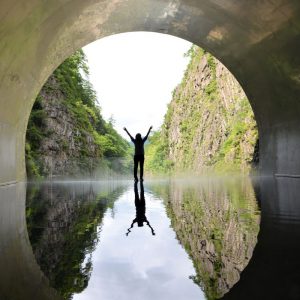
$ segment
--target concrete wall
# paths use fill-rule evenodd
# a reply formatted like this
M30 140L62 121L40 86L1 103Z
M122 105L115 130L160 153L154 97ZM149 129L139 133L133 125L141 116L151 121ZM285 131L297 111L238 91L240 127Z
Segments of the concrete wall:
M24 149L25 134L28 119L34 99L47 78L59 64L76 50L97 39L116 33L132 31L151 31L170 34L186 39L208 50L220 60L236 77L246 92L253 108L259 126L261 157L261 172L269 173L300 174L300 161L298 153L300 146L300 58L298 54L300 43L300 2L296 0L255 1L241 0L208 0L204 1L196 0L57 0L48 1L31 0L0 0L0 96L0 184L24 180L25 176Z

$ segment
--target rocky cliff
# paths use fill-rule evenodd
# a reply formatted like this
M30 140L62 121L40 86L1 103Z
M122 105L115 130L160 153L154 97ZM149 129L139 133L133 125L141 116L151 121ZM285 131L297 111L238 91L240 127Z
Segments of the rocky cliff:
M219 171L228 171L237 170L248 171L253 160L254 150L258 137L255 119L251 108L246 96L241 87L230 72L215 58L198 47L194 46L189 50L190 61L182 81L173 92L173 97L170 103L160 132L153 136L152 141L148 149L149 160L146 167L155 173L155 169L162 170L182 171L191 170L195 172L206 172L210 170Z
M107 122L102 118L100 109L97 103L96 95L87 78L88 69L83 52L78 51L59 66L43 86L34 104L29 120L26 138L26 151L27 173L29 177L68 175L94 175L96 169L104 166L108 169L114 168L114 163L117 162L117 170L121 172L126 170L129 159L130 145L113 129L113 122Z

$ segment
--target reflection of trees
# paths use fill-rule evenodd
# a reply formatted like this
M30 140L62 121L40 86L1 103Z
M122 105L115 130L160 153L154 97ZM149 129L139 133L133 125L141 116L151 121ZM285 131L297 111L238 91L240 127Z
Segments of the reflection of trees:
M257 239L260 218L253 190L249 181L245 180L241 182L234 180L228 183L207 181L194 184L181 184L177 182L170 185L153 186L153 190L165 199L167 212L178 239L192 259L197 274L189 277L201 287L208 299L220 298L239 280L241 271L246 267L252 255Z
M76 185L43 185L39 187L33 186L28 188L26 210L27 224L30 241L37 260L42 270L48 278L52 287L56 288L65 299L71 299L74 293L78 293L85 289L89 280L92 268L91 255L99 239L99 228L104 214L107 208L113 208L114 202L125 189L121 187L115 188L109 188L98 192L90 185L84 185L80 186Z

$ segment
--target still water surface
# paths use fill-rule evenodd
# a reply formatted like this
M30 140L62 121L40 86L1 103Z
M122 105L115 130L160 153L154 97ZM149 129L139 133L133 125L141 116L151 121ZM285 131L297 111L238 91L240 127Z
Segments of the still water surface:
M83 300L105 299L214 299L221 298L240 279L240 274L249 262L256 244L259 230L260 215L253 188L248 178L210 179L151 181L136 185L128 181L76 182L29 184L27 188L26 213L27 229L35 257L41 269L49 280L49 284L65 299Z

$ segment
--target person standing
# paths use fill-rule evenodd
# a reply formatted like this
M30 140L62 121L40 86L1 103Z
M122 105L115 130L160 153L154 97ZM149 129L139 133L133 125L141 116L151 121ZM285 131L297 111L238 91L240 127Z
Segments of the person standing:
M134 178L136 182L138 181L137 172L138 168L138 164L140 168L140 180L143 181L144 157L144 144L147 139L152 128L152 126L151 125L145 137L143 139L140 133L137 133L134 139L125 127L123 128L125 131L129 136L131 140L134 144L135 145L134 164Z

